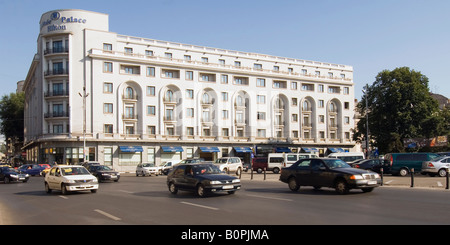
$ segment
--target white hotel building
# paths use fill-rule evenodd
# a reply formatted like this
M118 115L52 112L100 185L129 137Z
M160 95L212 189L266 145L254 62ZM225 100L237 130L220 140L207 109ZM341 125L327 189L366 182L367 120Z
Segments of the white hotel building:
M138 162L154 162L158 164L173 159L200 157L211 160L224 156L240 156L248 163L254 154L262 155L272 152L296 151L301 152L317 151L321 156L338 149L356 151L356 143L351 139L354 126L354 97L353 68L349 66L178 43L123 35L109 32L108 15L84 10L54 10L43 14L40 21L40 32L37 42L37 50L25 81L24 90L26 94L25 113L25 148L29 162L42 162L75 163L83 161L84 152L87 160L99 161L121 171L133 171Z

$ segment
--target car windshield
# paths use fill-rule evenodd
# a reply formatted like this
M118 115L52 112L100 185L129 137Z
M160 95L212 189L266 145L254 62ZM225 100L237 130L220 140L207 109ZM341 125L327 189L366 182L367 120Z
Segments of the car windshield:
M206 165L201 164L199 165L192 165L192 168L195 175L212 174L219 174L221 173L220 169L216 166L212 164L204 164Z
M154 167L154 164L152 163L147 163L142 165L144 167Z
M88 175L90 174L87 169L86 169L83 167L69 167L65 168L61 168L61 172L63 176L74 175Z
M227 159L218 159L214 162L217 164L227 163Z
M15 169L8 167L4 167L3 169L2 167L2 172L8 172L17 173L19 172Z
M350 168L352 167L345 162L339 159L324 159L325 164L331 169L338 168Z
M97 165L99 166L92 166L92 169L99 170L110 170L112 169L107 166L101 165Z

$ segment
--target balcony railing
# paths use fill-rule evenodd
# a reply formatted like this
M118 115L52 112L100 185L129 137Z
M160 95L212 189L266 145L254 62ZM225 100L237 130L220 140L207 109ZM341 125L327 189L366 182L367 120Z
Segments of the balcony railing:
M63 96L68 96L69 94L70 93L66 90L61 90L63 91L49 91L44 93L44 96L47 97Z
M49 70L44 72L44 76L59 75L68 75L69 73L68 69L59 69L55 70Z
M50 113L45 113L44 116L46 118L54 118L69 117L69 112L48 112Z
M67 47L60 47L56 48L49 48L44 50L44 55L50 54L61 53L67 53L69 52L69 48Z

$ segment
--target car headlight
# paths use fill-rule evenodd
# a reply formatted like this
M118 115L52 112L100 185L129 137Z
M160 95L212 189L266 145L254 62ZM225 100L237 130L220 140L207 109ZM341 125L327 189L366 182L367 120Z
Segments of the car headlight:
M234 179L233 178L232 183L240 183L241 182L240 179Z
M19 176L15 174L11 174L10 177L15 178L17 179L18 177Z
M354 175L350 176L350 179L353 180L362 180L363 178L363 176L361 175Z
M64 181L67 183L75 183L75 180L67 179Z
M210 181L210 184L214 185L215 184L221 184L221 182L219 181Z
M377 173L374 174L374 175L376 179L377 179L381 178L379 174Z

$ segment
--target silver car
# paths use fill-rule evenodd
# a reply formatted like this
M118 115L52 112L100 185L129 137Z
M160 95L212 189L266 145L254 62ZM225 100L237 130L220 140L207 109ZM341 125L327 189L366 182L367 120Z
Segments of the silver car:
M431 176L433 176L437 175L441 177L445 177L446 176L446 172L450 167L450 156L443 156L434 159L430 161L424 161L422 164L422 168L421 173L423 174L427 174Z
M141 163L137 165L136 172L136 176L143 175L141 176L146 176L150 175L155 174L156 176L161 174L161 168L154 165L156 164L153 163Z

